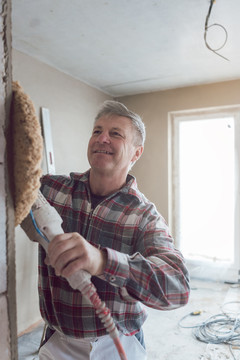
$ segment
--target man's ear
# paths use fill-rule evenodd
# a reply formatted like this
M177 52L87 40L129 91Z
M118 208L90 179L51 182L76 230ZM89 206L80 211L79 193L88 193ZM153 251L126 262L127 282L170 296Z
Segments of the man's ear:
M131 163L135 163L141 156L143 152L143 148L144 150L143 146L139 146L135 149L135 153L131 161L133 162Z

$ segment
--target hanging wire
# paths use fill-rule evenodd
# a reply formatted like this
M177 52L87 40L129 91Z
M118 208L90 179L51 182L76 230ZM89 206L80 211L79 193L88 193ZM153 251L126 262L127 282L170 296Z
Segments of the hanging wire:
M217 55L228 61L230 60L217 52L222 49L225 45L227 41L228 37L228 34L226 28L222 25L217 23L211 24L213 25L208 25L209 20L212 9L212 7L215 2L215 0L210 0L210 4L207 16L206 15L205 25L205 29L204 36L205 44L208 49L213 52ZM214 49L208 44L207 39L207 32L209 28L214 27L212 26L217 26L221 28L224 31L225 35L225 39L222 45L219 47L215 49Z

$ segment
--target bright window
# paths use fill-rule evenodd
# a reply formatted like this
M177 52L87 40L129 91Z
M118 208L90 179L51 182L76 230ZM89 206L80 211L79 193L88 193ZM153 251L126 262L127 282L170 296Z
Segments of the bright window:
M238 277L239 260L240 256L239 251L240 246L239 231L239 167L238 163L239 151L239 117L240 109L224 109L220 111L204 111L184 114L180 113L170 113L171 145L171 170L170 174L172 181L170 192L171 223L174 236L178 246L193 269L193 276L200 277L223 277L227 280L237 281Z

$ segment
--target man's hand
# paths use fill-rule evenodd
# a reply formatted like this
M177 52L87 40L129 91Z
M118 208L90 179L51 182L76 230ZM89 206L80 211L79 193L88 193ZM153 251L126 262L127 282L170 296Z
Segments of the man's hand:
M51 265L55 270L56 276L62 276L67 278L71 275L77 271L81 269L88 271L92 275L101 275L105 268L107 260L107 254L105 251L98 249L85 240L80 234L76 233L65 233L55 237L50 243L48 247L48 255L44 262L48 265Z

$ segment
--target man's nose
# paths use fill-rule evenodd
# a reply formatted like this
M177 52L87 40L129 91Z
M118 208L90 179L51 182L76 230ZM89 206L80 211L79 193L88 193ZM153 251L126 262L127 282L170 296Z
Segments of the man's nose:
M110 137L107 131L103 132L101 132L101 133L98 137L98 142L101 143L110 143Z

